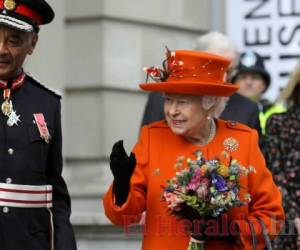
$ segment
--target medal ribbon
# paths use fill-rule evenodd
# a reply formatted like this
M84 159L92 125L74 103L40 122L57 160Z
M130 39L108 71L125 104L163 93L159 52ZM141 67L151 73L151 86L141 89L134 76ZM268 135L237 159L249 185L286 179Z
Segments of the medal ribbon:
M13 109L12 104L10 100L11 90L10 88L7 88L3 90L3 100L4 100L1 106L2 112L5 116L9 116L11 113Z
M36 113L33 115L39 130L40 136L46 143L49 143L51 138L44 116L42 113Z
M11 89L7 88L5 90L4 88L3 95L3 99L6 100L10 99Z

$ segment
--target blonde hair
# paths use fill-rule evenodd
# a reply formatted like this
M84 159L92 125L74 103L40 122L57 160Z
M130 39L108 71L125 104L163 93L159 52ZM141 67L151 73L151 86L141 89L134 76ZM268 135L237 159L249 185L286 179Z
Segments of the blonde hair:
M291 104L293 98L293 94L298 84L299 86L300 82L300 59L297 63L290 76L288 82L286 86L282 91L278 99L278 101L288 103L286 104Z

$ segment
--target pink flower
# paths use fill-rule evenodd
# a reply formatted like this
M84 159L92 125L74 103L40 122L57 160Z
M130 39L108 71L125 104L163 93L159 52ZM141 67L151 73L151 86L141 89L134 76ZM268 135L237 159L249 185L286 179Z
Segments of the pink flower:
M188 191L189 190L196 191L200 184L201 180L201 169L199 168L197 168L194 173L193 177L191 178L190 182L187 186Z
M210 183L210 180L207 178L205 178L201 180L201 184L203 184L207 186L208 187Z
M169 192L164 192L164 197L167 203L168 208L172 210L179 211L181 210L181 206L180 206L182 202L184 202L183 200L173 193Z

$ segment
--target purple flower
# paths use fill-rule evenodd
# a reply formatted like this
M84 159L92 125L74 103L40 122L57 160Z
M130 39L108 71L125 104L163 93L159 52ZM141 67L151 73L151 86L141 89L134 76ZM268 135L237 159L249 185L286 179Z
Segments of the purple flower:
M214 177L212 181L212 182L217 190L217 191L224 192L222 191L227 191L228 189L226 183L226 182L223 177L217 175L217 176Z
M237 186L235 186L232 190L236 196L238 194L239 190Z

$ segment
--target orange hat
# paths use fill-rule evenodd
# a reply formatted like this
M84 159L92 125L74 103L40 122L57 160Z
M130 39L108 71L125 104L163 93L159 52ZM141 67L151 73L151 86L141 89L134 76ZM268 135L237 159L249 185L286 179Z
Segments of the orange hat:
M148 91L198 95L221 96L229 96L237 91L238 87L230 83L225 83L225 73L230 63L230 61L222 57L204 52L196 51L179 50L170 52L167 48L167 58L163 63L163 69L159 69L158 67L152 67L144 69L147 74L146 82L139 85L141 89ZM155 83L148 83L149 77L156 81Z

